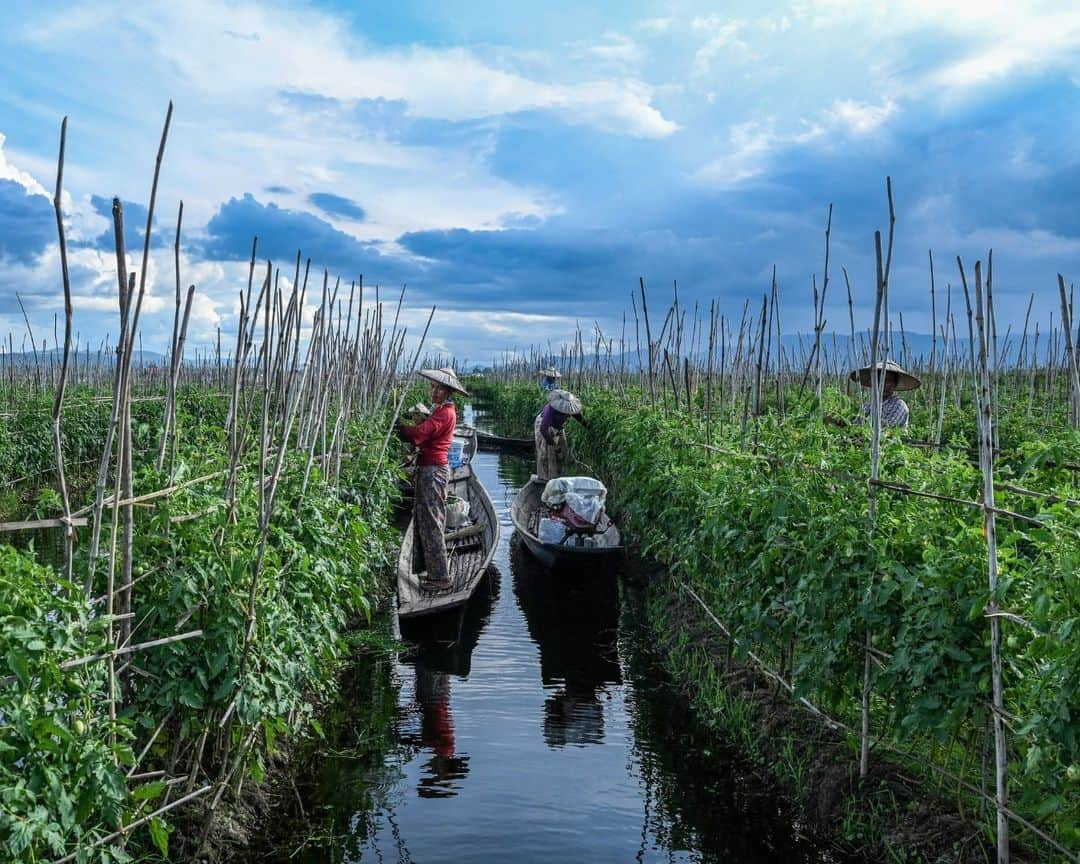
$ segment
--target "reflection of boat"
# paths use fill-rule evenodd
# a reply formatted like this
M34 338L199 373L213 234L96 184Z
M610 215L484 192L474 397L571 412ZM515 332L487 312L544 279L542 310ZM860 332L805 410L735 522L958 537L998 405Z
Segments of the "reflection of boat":
M571 534L563 544L548 543L541 541L538 535L538 522L545 508L540 499L545 486L544 481L534 480L522 486L514 500L511 510L511 517L516 530L531 553L546 565L591 565L609 561L620 556L622 551L621 539L617 528L606 512L601 517L597 532L599 545L585 545L585 538L579 534Z
M459 607L456 614L406 618L399 621L402 638L411 643L416 662L436 671L447 672L466 679L471 671L471 654L477 643L481 632L489 619L493 605L498 596L500 582L497 571L491 568L482 578L469 602Z
M469 506L469 524L446 531L445 536L452 588L433 593L422 590L423 563L418 562L419 541L415 538L415 521L411 518L403 536L397 565L399 618L429 614L457 607L466 602L476 589L493 558L500 536L499 521L488 493L467 463L454 471L447 492L466 500Z
M512 553L511 563L514 571L514 589L526 620L530 636L539 645L542 682L550 692L545 702L543 724L545 742L551 747L602 742L604 731L604 701L601 694L608 684L620 684L622 679L617 647L619 612L617 581L610 576L576 581L555 579L519 548Z
M406 619L402 621L401 636L413 644L412 661L415 673L415 698L420 714L419 735L406 735L404 740L417 746L431 755L422 765L423 771L417 785L418 796L427 798L455 796L469 769L469 756L457 751L451 701L453 677L467 678L471 667L471 656L498 596L499 579L489 574L481 582L471 601L458 609L458 614Z

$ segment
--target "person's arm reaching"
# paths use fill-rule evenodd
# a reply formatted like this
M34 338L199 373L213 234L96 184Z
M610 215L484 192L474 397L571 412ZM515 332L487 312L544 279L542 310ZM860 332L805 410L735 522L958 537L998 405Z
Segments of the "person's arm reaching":
M401 426L401 436L410 441L416 446L421 448L442 435L450 419L442 412L435 412L422 422L414 426Z

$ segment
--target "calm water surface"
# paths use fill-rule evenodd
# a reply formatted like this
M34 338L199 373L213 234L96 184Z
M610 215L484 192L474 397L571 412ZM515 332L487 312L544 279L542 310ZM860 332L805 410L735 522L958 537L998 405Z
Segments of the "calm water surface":
M498 862L802 862L829 860L799 835L784 807L690 721L683 703L670 692L638 629L633 598L616 573L570 574L544 571L514 539L509 511L513 496L531 472L529 463L500 454L479 453L473 466L491 495L503 527L494 572L461 615L408 629L401 635L415 647L384 670L392 682L389 711L393 742L372 761L325 758L312 807L334 810L336 828L285 853L293 861ZM378 699L362 681L351 699Z

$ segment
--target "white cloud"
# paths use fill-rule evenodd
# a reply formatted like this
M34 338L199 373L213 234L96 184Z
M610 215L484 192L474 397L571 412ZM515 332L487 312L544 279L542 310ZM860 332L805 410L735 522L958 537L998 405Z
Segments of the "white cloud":
M654 34L662 34L667 32L671 29L673 22L672 17L651 17L653 18L644 19L639 22L637 26L639 30Z
M910 34L946 36L952 53L938 57L922 58L909 74L898 83L906 90L929 96L939 91L963 91L1016 76L1038 73L1048 69L1062 68L1076 72L1080 67L1080 6L1049 0L909 0L901 5L880 0L803 0L792 9L796 18L816 28L888 35L893 44L918 46L922 39L907 43L901 38Z
M1040 228L1021 230L1002 227L981 227L957 236L954 240L955 246L983 251L990 249L995 250L995 258L1044 259L1055 262L1080 256L1080 237L1071 237L1051 230Z
M565 342L573 339L577 323L576 319L566 315L524 313L505 310L476 310L440 307L436 312L429 338L425 343L425 351L440 351L463 360L482 362L511 353L530 345L545 345L550 342L557 352ZM411 305L408 296L401 314L402 324L408 327L409 333L418 336L422 331L430 309ZM615 332L616 322L600 318L605 331Z
M98 89L102 94L125 88L136 75L143 84L123 110L132 117L122 142L102 148L110 136L92 128L91 116L73 117L65 183L76 195L69 222L74 238L94 237L109 226L88 204L89 193L118 194L128 200L146 202L165 93L177 101L158 199L158 225L171 225L179 198L185 202L185 237L197 237L222 202L249 192L287 208L311 212L360 240L392 242L406 231L451 229L490 230L523 218L542 220L562 211L561 202L547 190L497 176L492 166L501 116L521 111L546 110L565 120L632 136L664 137L678 128L652 105L652 88L631 76L589 77L575 81L524 75L465 48L375 48L350 34L342 19L311 9L241 2L223 5L197 0L180 5L111 3L69 14L32 16L21 35L39 50L65 57L64 70L98 62L100 45L109 44L112 58ZM318 212L307 199L310 193L327 191L352 199L367 212L361 223ZM596 49L613 63L629 62L642 54L630 38L609 32ZM47 157L27 155L20 178L35 187L54 170ZM437 126L435 136L411 133L410 124L417 118L470 123L460 130ZM108 96L85 110L113 118L117 109ZM271 195L266 186L288 187L290 191Z
M897 110L897 103L892 99L887 99L880 105L861 103L850 99L836 100L826 112L826 118L835 124L844 127L854 135L861 136L873 132L883 125Z
M638 67L648 55L644 47L626 35L612 31L605 33L602 42L583 46L582 52L587 55L619 67Z
M29 193L43 196L51 200L52 197L31 173L21 170L9 162L4 151L6 136L0 132L0 180L7 180L12 181L20 185Z
M751 121L733 125L730 129L729 141L730 147L726 154L711 161L696 172L695 179L706 184L723 188L730 187L761 174L767 166L767 158L772 150L782 140L777 136L771 120L765 122Z
M56 17L33 29L39 41L55 41L58 31L84 40L88 34L106 35L121 27L134 28L187 83L208 96L231 100L241 93L248 104L256 104L268 94L285 89L346 101L381 99L404 101L411 115L454 121L493 117L528 110L549 110L631 135L656 138L671 134L677 128L650 104L648 88L633 80L602 80L568 83L536 80L489 64L464 47L432 48L418 45L397 49L376 48L350 35L343 20L308 7L295 9L275 4L238 3L225 5L207 0L191 0L183 4L123 5L106 8L98 18L58 24Z
M737 37L745 29L746 23L737 19L726 19L714 14L708 16L695 18L691 24L693 32L705 35L705 41L695 52L692 71L694 76L705 76L711 74L714 61L722 54L727 54L740 62L747 62L755 58L755 54L748 43Z
M979 45L958 61L946 64L930 76L929 83L957 89L965 89L1019 75L1035 73L1048 68L1063 66L1078 69L1077 51L1080 46L1080 10L1075 8L1042 17L1008 14L998 21L978 21L986 26Z
M704 184L721 188L729 188L765 173L769 168L773 154L782 149L810 146L826 140L832 133L858 137L867 135L879 129L898 108L893 100L887 100L880 105L865 104L850 100L838 100L814 120L803 119L794 131L778 131L775 118L737 123L730 126L727 152L707 163L694 174L694 179Z

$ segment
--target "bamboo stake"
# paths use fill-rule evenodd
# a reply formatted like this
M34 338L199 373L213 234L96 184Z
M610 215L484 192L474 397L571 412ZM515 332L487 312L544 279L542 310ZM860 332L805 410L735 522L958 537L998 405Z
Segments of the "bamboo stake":
M61 127L56 186L53 202L57 225L64 297L65 328L61 368L52 413L52 438L65 532L65 574L69 584L73 579L73 550L74 536L72 522L70 518L70 502L65 475L60 426L60 421L66 388L71 345L72 313L71 290L61 201L67 120L65 115Z

